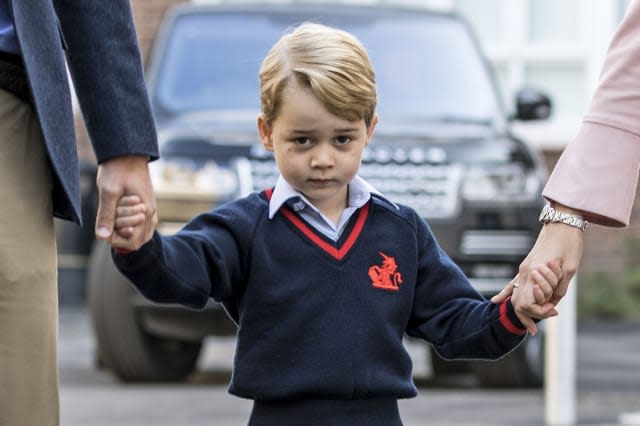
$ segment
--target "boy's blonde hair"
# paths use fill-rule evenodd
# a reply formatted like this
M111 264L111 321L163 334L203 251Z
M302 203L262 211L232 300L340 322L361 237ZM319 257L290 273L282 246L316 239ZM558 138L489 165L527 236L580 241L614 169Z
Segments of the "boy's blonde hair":
M292 79L302 87L310 89L329 112L348 121L357 121L363 118L368 128L374 116L377 99L374 72L366 50L354 36L344 31L315 23L304 23L290 33L284 35L269 51L262 64L259 75L261 107L267 124L271 124L278 116L284 90Z

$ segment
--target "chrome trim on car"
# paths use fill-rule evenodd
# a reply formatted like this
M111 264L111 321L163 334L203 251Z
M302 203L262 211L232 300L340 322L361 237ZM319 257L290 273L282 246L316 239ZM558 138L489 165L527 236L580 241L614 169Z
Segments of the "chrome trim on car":
M469 230L463 232L460 244L460 252L465 255L526 255L530 250L534 242L533 236L530 231L482 230Z

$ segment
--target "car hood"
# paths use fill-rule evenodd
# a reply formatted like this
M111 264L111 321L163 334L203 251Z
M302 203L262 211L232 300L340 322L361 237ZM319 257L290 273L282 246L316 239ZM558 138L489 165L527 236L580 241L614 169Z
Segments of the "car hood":
M446 124L447 125L409 126L378 126L371 147L372 151L376 149L376 145L386 146L392 149L410 149L414 147L424 147L427 151L427 157L434 158L434 162L451 163L505 163L513 160L517 153L524 157L530 157L527 147L507 133L499 132L489 126Z

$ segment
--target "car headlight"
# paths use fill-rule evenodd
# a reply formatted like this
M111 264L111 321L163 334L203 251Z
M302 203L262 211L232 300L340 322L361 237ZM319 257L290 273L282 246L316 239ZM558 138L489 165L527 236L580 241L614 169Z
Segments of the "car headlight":
M218 164L212 160L201 162L185 159L172 159L170 160L160 160L150 163L150 171L151 177L157 197L170 198L207 200L212 201L232 198L238 190L238 180L234 171Z
M510 164L499 166L473 167L467 173L462 186L462 196L465 200L474 202L487 201L532 201L539 197L542 183L540 175L534 170L528 170L517 164Z

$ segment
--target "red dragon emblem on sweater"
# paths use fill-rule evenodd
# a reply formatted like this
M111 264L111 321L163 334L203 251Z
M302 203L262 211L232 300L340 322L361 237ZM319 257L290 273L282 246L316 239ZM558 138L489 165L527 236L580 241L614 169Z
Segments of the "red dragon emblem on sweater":
M382 252L378 252L383 258L382 265L378 266L378 265L371 266L368 271L368 274L372 281L373 288L374 287L386 290L397 291L399 290L399 286L403 281L401 274L397 270L397 264L395 258L387 255Z

